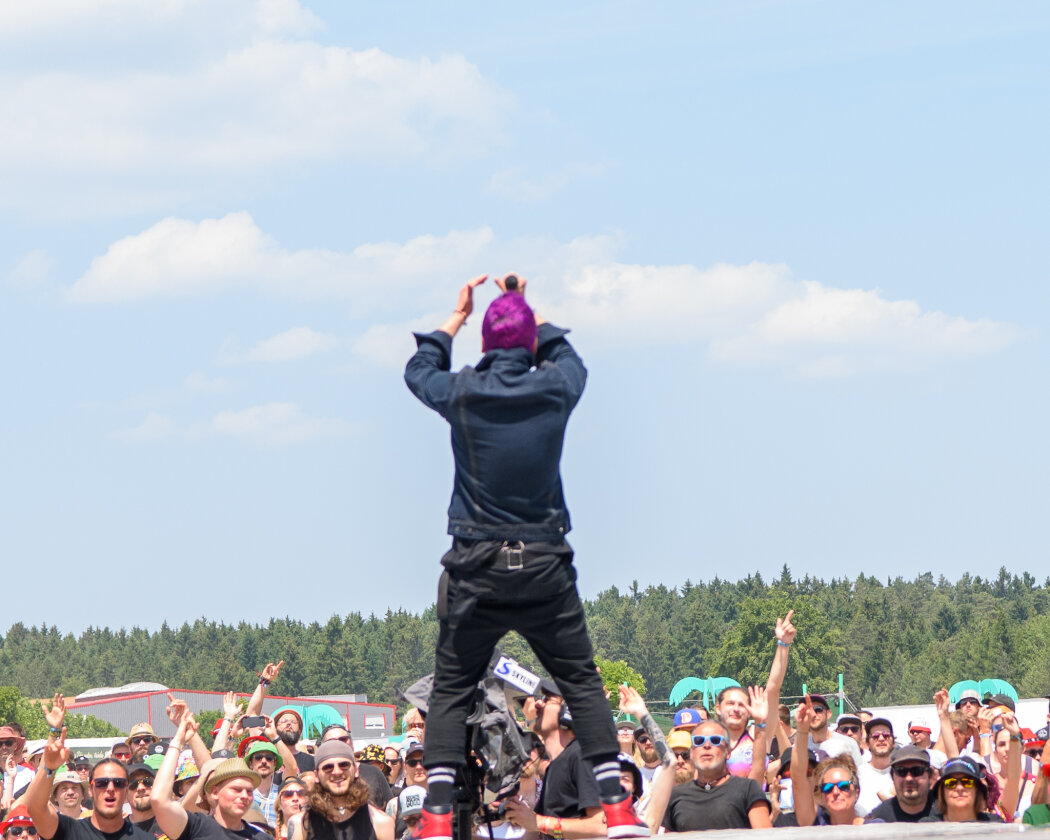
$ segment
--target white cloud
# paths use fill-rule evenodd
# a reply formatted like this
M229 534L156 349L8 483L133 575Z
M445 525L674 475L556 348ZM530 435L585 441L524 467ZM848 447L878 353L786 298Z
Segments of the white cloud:
M25 254L15 265L8 275L8 282L13 285L21 287L33 287L47 284L51 279L55 261L45 251L37 249Z
M912 370L943 359L957 359L995 352L1024 337L1026 332L1011 324L923 310L915 300L888 300L877 290L837 288L795 278L786 266L755 262L747 265L679 266L631 265L615 260L624 238L614 235L581 237L566 243L538 237L499 240L489 228L358 246L348 253L323 250L286 251L262 232L246 212L197 222L170 218L112 245L69 290L69 300L100 302L210 295L229 289L295 298L340 300L373 323L352 344L357 355L377 363L400 365L412 346L407 328L431 329L444 319L440 314L406 323L389 323L407 311L445 313L454 299L456 283L434 278L468 278L487 269L502 272L512 269L533 281L528 297L544 315L575 328L593 346L704 344L716 362L776 366L804 376L831 376L883 370ZM325 349L334 339L303 328L262 342L248 354L251 358L273 360ZM493 293L484 286L477 292L479 310Z
M258 445L286 445L306 442L317 439L339 437L348 433L350 427L344 420L307 417L295 403L271 403L240 410L225 410L216 415L211 424L211 430L214 434L242 439Z
M385 242L363 245L348 253L323 250L286 251L259 229L247 212L196 222L171 217L138 234L114 242L68 290L71 302L112 302L212 294L233 288L283 294L301 298L352 298L355 305L367 309L403 303L403 299L390 300L390 289L376 279L397 283L401 289L433 287L433 276L453 275L492 241L491 229L452 233L443 237L421 236L404 243Z
M198 26L206 20L210 28L228 34L259 35L304 34L322 27L319 19L295 0L32 0L32 2L12 2L0 4L0 40L15 41L44 35L53 36L66 32L74 32L84 39L136 33L141 38L162 27L168 30L195 22Z
M527 203L545 201L565 188L571 181L581 178L598 178L606 175L607 167L601 164L576 164L568 165L555 172L550 172L540 175L527 175L523 166L516 164L494 173L487 184L486 191L491 194L509 200Z
M296 327L261 341L247 351L239 351L231 347L226 347L220 354L220 364L233 364L253 362L282 362L303 359L316 354L328 352L339 346L340 342L336 337L315 331L308 327Z
M175 421L168 417L155 412L149 412L144 420L139 426L129 429L119 431L117 436L126 440L140 442L151 442L169 438L179 434L179 429Z

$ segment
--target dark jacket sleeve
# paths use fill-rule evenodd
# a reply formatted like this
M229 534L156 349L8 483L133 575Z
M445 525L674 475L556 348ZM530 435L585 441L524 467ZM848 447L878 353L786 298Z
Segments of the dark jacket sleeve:
M570 409L574 407L582 395L587 377L587 372L580 357L565 337L569 330L545 323L538 327L536 361L537 367L552 366L560 373L564 380L570 400Z
M448 333L438 330L428 334L414 333L417 344L417 351L407 364L405 372L405 381L411 391L419 400L432 409L444 415L454 376L450 371L452 339Z

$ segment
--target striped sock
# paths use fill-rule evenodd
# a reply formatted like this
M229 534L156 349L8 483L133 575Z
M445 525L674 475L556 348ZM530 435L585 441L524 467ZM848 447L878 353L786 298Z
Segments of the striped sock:
M619 799L623 794L623 789L620 782L620 771L619 762L614 758L601 757L593 760L593 768L594 776L598 786L601 801L607 802Z
M438 766L428 768L427 783L427 805L434 810L440 810L447 806L451 806L456 772L455 768L450 766Z

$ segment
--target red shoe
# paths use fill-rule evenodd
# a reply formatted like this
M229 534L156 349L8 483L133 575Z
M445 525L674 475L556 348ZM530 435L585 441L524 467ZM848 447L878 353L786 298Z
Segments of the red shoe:
M628 838L649 837L651 833L648 825L637 816L634 811L632 798L626 792L622 798L614 803L601 803L607 824L607 836L612 840L619 838Z
M433 813L424 805L420 820L410 836L414 840L452 840L453 831L452 826L452 811L450 807L444 814Z

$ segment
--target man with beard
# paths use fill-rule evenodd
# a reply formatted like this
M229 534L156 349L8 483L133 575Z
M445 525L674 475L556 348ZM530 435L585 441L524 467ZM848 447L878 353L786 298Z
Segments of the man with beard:
M770 805L759 783L752 779L732 775L727 768L727 758L729 750L729 732L722 723L711 719L693 729L691 759L697 773L696 779L677 786L673 789L662 825L667 831L675 832L739 828L771 828ZM756 721L765 723L765 715L753 709Z
M57 734L52 733L42 756L40 767L29 786L24 801L41 840L99 840L100 836L120 837L124 840L154 840L153 835L144 832L124 817L123 810L127 793L127 772L124 764L106 757L93 767L90 778L94 807L90 817L75 819L55 812L49 802L53 779L58 768L71 759L71 752L65 745L65 727Z
M156 774L152 768L145 764L128 766L128 803L131 808L130 821L139 828L159 838L165 834L157 827L151 797Z
M275 746L265 741L255 741L247 749L244 757L248 767L258 775L260 780L253 791L253 803L271 828L276 825L276 807L279 784L275 782L275 774L281 767L283 762Z
M394 840L394 823L392 819L369 802L370 792L368 787L357 775L357 768L352 747L335 739L322 744L315 753L317 784L310 792L306 811L293 817L288 827L288 840Z
M264 833L243 819L253 804L253 790L261 779L241 758L229 758L220 762L209 775L202 788L211 813L187 812L182 803L171 796L180 753L197 732L198 723L187 711L169 745L157 774L151 795L151 800L158 828L172 840L262 840Z
M872 718L865 727L870 753L870 759L858 766L858 777L860 789L856 810L859 815L866 815L894 795L894 785L891 776L891 757L896 746L891 722L883 718Z
M822 750L832 757L845 753L853 759L855 765L861 765L862 759L859 745L854 739L832 731L828 728L830 712L828 703L824 696L817 694L808 695L812 713L809 734L808 749Z
M675 757L675 785L679 785L693 780L696 775L696 770L691 761L690 754L692 748L691 735L685 731L671 731L667 737L668 745Z
M884 802L868 814L866 822L917 822L930 814L934 800L931 794L932 774L928 751L912 744L893 750L890 764L895 796Z
M366 783L371 791L371 803L379 808L384 807L391 797L391 789L386 776L376 768L370 765L358 765L356 769L356 776ZM354 746L352 737L348 729L338 724L329 724L322 732L319 746L332 741L337 741L346 745L353 751ZM405 784L419 784L419 781L410 781ZM425 786L425 773L423 783ZM316 752L314 758L316 764Z
M303 735L304 725L301 714L295 707L285 706L276 710L272 717L277 732L277 736L293 753L299 773L315 771L315 757L297 748Z

